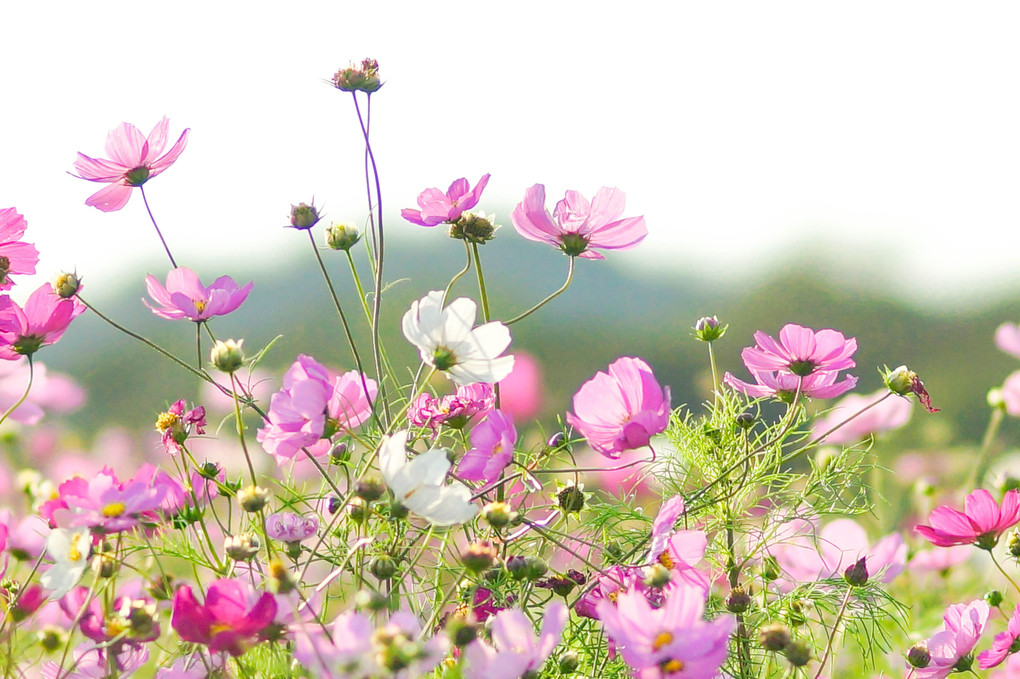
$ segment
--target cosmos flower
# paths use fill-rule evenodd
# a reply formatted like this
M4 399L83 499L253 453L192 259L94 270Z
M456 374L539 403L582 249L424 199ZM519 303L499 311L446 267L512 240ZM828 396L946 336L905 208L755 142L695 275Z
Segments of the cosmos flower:
M944 628L924 642L931 657L929 664L923 668L912 668L912 676L918 679L946 679L957 667L960 662L970 655L980 638L986 624L990 611L989 605L983 600L972 601L969 605L955 604L948 607L944 615Z
M930 525L919 525L914 529L936 546L946 547L954 545L974 544L983 549L991 549L1005 531L1020 522L1020 490L1011 490L1004 494L1001 506L994 500L989 490L977 489L966 497L963 512L944 505L932 510L928 520Z
M457 472L460 477L467 480L491 482L496 479L505 467L512 461L517 435L512 419L500 410L493 410L486 418L471 431L470 438L472 446L458 462Z
M526 675L537 675L555 647L559 644L568 616L568 610L562 602L554 601L546 609L541 628L537 636L534 632L534 625L520 609L505 609L496 613L491 622L492 646L481 640L475 640L464 649L465 666L464 673L465 679L518 679Z
M10 278L10 274L35 274L39 257L37 249L33 244L22 242L21 239L27 227L27 223L23 216L13 208L0 209L0 290L8 290L13 286L13 282Z
M121 210L130 199L132 188L144 185L146 181L168 169L178 158L186 146L189 129L185 129L177 141L166 154L161 155L166 146L169 121L165 116L146 138L134 125L123 123L109 133L106 143L106 152L111 159L94 159L79 152L74 165L80 179L110 184L88 198L86 204L107 212Z
M31 356L43 346L52 344L58 341L73 320L85 310L84 305L76 299L63 299L54 293L51 284L45 283L31 294L23 307L6 297L0 297L0 359L16 360L24 356Z
M240 288L230 276L220 276L209 287L203 286L196 273L187 267L179 267L168 273L165 287L151 274L146 277L147 292L158 306L154 306L144 299L143 301L156 315L170 320L187 319L197 322L205 321L212 317L226 315L237 309L245 300L253 286L251 282Z
M220 579L209 585L203 605L197 602L190 586L182 585L174 594L171 625L183 641L204 644L213 652L225 651L236 657L241 655L251 646L257 642L259 633L271 624L277 612L277 602L272 593L264 592L251 607L248 603L251 586L240 579Z
M410 209L402 209L401 214L404 219L421 226L432 227L444 222L449 223L455 222L465 210L469 210L477 204L490 176L485 173L473 188L465 177L454 181L445 193L437 188L426 189L420 193L417 199L420 210Z
M787 324L780 330L778 342L764 332L758 331L754 334L756 345L742 350L741 355L747 370L754 372L785 371L803 378L817 372L827 372L845 370L855 366L852 356L857 348L856 338L846 338L838 331L826 329L817 332L795 324Z
M380 469L386 483L393 493L397 502L412 512L439 526L461 524L473 518L479 509L471 500L471 492L464 484L457 482L446 484L446 476L451 466L445 449L435 448L418 455L409 461L407 455L407 442L408 432L404 430L383 438L379 451Z

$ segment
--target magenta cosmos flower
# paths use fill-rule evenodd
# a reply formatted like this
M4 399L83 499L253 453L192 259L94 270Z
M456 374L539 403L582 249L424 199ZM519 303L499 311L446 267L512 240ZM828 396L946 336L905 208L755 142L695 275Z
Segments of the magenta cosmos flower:
M513 460L514 448L517 438L517 433L511 418L499 410L493 410L486 419L472 430L470 436L472 447L458 462L457 472L461 479L490 482L495 480L507 465Z
M188 267L180 267L168 272L165 287L151 274L146 277L146 285L148 293L158 306L154 306L147 301L142 301L157 315L170 320L187 319L197 322L205 321L212 317L229 314L238 308L245 300L253 286L252 282L240 288L230 276L220 276L209 287L203 286L197 275Z
M929 664L924 668L911 668L914 679L944 679L954 672L968 669L972 659L968 658L979 640L984 629L990 612L989 606L984 600L975 600L968 605L956 604L949 606L944 615L944 628L924 642L931 657ZM963 660L967 667L958 667Z
M621 452L647 446L651 437L664 431L668 425L670 416L670 391L658 384L649 366L639 358L623 357L609 365L607 373L599 372L579 389L573 399L574 413L566 413L567 422L583 435L594 450L612 459L620 458Z
M27 227L27 221L13 208L0 209L0 290L8 290L13 286L13 282L10 278L10 274L35 274L39 257L37 249L33 244L22 242L21 239Z
M23 308L6 297L0 298L0 359L15 360L23 356L32 356L40 347L57 342L73 320L85 310L84 305L75 298L63 299L54 293L51 285L46 283L31 294Z
M490 176L485 173L472 189L466 177L454 181L444 194L439 188L430 188L421 192L417 199L420 210L410 209L402 209L401 214L404 219L422 226L431 227L445 222L450 223L455 222L465 210L472 208L477 204Z
M420 427L428 426L435 432L441 425L461 430L470 420L477 417L483 417L492 410L495 402L495 394L490 384L479 382L474 384L458 387L455 393L438 398L427 392L420 394L413 402L408 411L408 419L414 425Z
M591 202L577 191L567 191L565 197L557 203L552 215L545 209L545 186L537 183L526 191L524 199L512 212L511 219L518 232L527 239L552 244L568 255L589 259L605 259L596 249L625 250L636 246L646 237L647 231L643 216L627 218L621 218L625 205L625 194L616 188L601 187Z
M977 658L980 669L988 669L999 665L1012 653L1016 652L1015 647L1020 639L1020 604L1018 604L1007 623L1007 629L994 637L992 648L982 651Z
M86 204L107 212L120 210L126 205L134 187L142 186L145 182L169 168L181 154L186 146L189 129L185 129L177 141L166 154L161 156L166 145L169 121L165 116L146 138L134 125L123 123L109 133L106 143L106 152L111 159L94 159L79 152L74 165L80 179L110 184L88 198Z
M983 549L990 550L1005 531L1020 522L1020 491L1012 490L1004 495L1001 508L986 489L977 489L965 498L964 513L944 505L933 510L929 517L929 525L917 525L915 530L935 545L945 547L956 545L973 544Z
M857 348L856 338L845 338L842 333L831 329L824 329L817 332L795 324L787 324L781 329L778 341L758 330L754 335L756 346L743 349L741 355L745 366L752 372L784 371L802 377L818 372L840 371L854 367L855 363L852 357Z
M208 588L204 604L198 604L189 585L183 585L175 591L171 625L183 641L207 645L212 652L227 652L236 657L242 655L248 648L256 643L258 635L273 622L277 612L277 602L272 593L264 592L249 609L248 602L250 586L240 580L223 579L213 582Z

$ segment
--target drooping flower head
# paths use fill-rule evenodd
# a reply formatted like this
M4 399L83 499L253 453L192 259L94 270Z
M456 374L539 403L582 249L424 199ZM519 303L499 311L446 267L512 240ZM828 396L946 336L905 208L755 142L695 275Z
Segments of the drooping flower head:
M420 210L410 209L402 209L401 214L404 219L422 226L431 227L439 224L456 222L463 212L472 208L477 204L490 176L485 173L472 189L466 177L454 181L445 193L438 188L429 188L421 192L417 199Z
M477 310L476 303L468 298L459 298L443 308L444 292L436 290L413 303L402 319L403 335L419 349L422 361L445 373L460 387L478 382L493 383L500 381L510 373L514 364L513 356L500 356L510 343L511 337L507 326L495 320L473 328Z
M33 244L22 242L21 239L27 227L27 223L23 216L13 208L0 209L0 290L8 290L14 285L9 274L35 274L39 257L37 249Z
M980 548L989 550L995 545L1002 534L1020 521L1020 491L1013 489L1004 494L1001 507L993 498L989 490L977 489L966 497L964 512L944 505L938 507L932 511L929 517L929 525L917 525L915 530L935 545L945 547L955 545L974 544Z
M203 286L196 273L187 267L179 267L168 273L165 287L151 274L146 277L147 292L157 305L154 306L144 299L143 301L156 315L170 320L185 319L200 322L216 316L226 315L237 309L245 300L253 286L251 282L240 288L230 276L220 276L209 287Z
M928 639L925 644L930 660L926 667L920 668L912 668L912 676L918 679L945 679L955 671L967 671L973 662L972 652L984 630L990 611L989 605L983 600L978 599L967 605L955 604L948 607L944 615L944 628Z
M379 74L379 65L377 59L367 58L361 61L360 66L355 66L352 62L348 67L339 69L332 78L332 84L341 91L348 92L355 92L359 91L371 94L381 88L382 84Z
M57 342L73 320L85 310L85 306L76 299L63 299L54 293L52 288L47 282L31 294L23 308L15 302L6 297L0 298L0 359L15 360L23 356L32 356L40 347Z
M319 526L318 519L314 516L304 516L291 512L282 511L272 514L266 518L266 532L269 538L285 542L300 542L315 534Z
M493 410L485 419L472 430L470 436L472 447L458 462L457 472L460 477L467 480L491 482L496 479L505 467L512 461L517 435L512 419L500 410Z
M236 657L241 655L251 646L257 642L259 633L271 624L277 612L277 602L272 593L264 592L250 607L248 602L251 592L251 586L239 579L220 579L209 585L203 605L197 602L190 586L184 585L177 589L173 601L172 627L183 641L204 644L213 652L225 651Z
M167 153L160 156L166 146L169 121L165 116L146 138L134 125L123 123L109 133L106 143L106 152L111 159L94 159L79 152L74 165L80 179L110 184L88 198L86 204L107 212L120 210L126 205L134 187L142 186L145 182L169 168L184 150L190 129L186 129Z
M645 238L647 231L643 216L627 218L621 218L625 205L625 193L614 188L601 187L591 202L577 191L567 191L565 197L557 203L552 216L545 207L545 186L536 184L527 190L523 201L516 206L511 216L512 223L523 238L556 246L569 256L590 259L605 259L598 249L622 250L633 248Z
M607 372L599 372L579 389L573 399L574 412L566 415L567 422L583 435L594 450L612 459L620 458L621 452L647 446L651 437L664 431L668 425L671 411L669 389L660 386L648 365L640 358L624 357L610 364Z

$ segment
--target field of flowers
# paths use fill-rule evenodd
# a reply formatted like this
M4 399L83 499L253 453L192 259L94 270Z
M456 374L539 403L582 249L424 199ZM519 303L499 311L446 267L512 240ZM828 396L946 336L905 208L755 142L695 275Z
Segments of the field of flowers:
M632 677L673 679L787 677L1020 677L1020 482L994 454L1005 415L1020 415L1020 371L989 392L990 420L983 440L954 458L884 449L888 435L913 417L937 417L939 399L909 367L857 365L857 340L836 329L787 324L735 338L717 317L695 319L677 333L704 347L712 397L696 407L677 406L650 364L624 347L609 365L594 365L551 429L533 421L541 387L529 357L514 353L514 328L538 322L568 296L576 267L595 267L614 251L639 247L647 233L644 217L629 215L620 189L601 187L590 197L571 189L553 204L541 183L524 189L505 229L482 211L489 174L423 190L397 226L383 219L383 194L370 135L372 97L384 97L377 63L367 58L332 77L364 139L365 191L364 224L330 223L312 201L290 206L289 226L308 246L336 315L331 355L297 354L281 377L261 365L277 349L218 334L217 320L246 305L254 284L223 275L208 283L174 256L146 193L187 149L189 129L174 137L166 117L147 133L125 122L108 133L104 158L78 153L72 173L102 186L84 202L102 212L143 208L168 263L166 273L146 277L147 306L171 333L193 324L194 352L185 357L117 322L118 310L95 307L76 273L61 273L17 303L9 294L39 261L26 218L13 207L0 209L0 420L3 468L19 471L0 503L0 667L5 677L85 678L114 677L442 677L455 678ZM161 393L167 409L151 414L159 444L150 456L113 437L98 441L91 456L64 449L39 422L80 405L86 396L71 377L46 371L41 359L81 314L94 314L145 351L204 386L200 403ZM564 283L505 319L491 314L482 248L496 237L525 239L563 253ZM400 319L383 314L382 300L402 272L386 268L389 230L423 227L463 252L463 269L450 271L445 289L421 290ZM399 364L384 341L395 327L419 354L415 365ZM1020 358L1020 327L1004 322L993 340L1002 351ZM717 365L715 346L723 341L743 344L742 365ZM881 370L883 389L860 395L855 371ZM339 294L334 278L351 278L359 294ZM927 478L956 479L953 487L934 487Z

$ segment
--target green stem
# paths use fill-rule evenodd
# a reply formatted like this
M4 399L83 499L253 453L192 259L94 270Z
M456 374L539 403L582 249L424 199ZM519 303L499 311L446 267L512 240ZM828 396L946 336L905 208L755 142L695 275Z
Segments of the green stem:
M847 589L842 601L838 614L833 626L831 633L828 638L825 650L816 673L813 679L820 679L821 676L831 652L835 638L838 633L839 627L847 608L853 587Z
M558 296L568 288L572 280L574 269L575 258L570 256L569 260L567 277L564 283L560 288L538 303L526 311L511 319L503 323L506 325L510 325L527 317Z
M996 558L993 552L989 548L988 552L994 564L999 571L1013 587L1020 595L1020 585L1017 584L1002 567Z
M994 409L985 432L983 436L977 464L973 467L974 471L969 483L964 487L973 488L980 487L990 462L990 458L991 446L994 441L1003 420L1004 412L1003 408L999 407Z
M458 272L449 282L445 290L442 302L444 306L454 284L470 270L472 262L472 253L468 244L465 240L465 249L467 257L467 260L463 269Z
M471 246L473 254L479 289L480 298L482 303L483 317L484 322L488 323L491 319L489 304L480 258L480 254L476 243L472 243Z
M27 356L29 371L29 376L28 383L24 392L20 398L8 409L0 417L0 425L19 407L24 403L30 392L33 383L34 375L34 363L31 355Z

